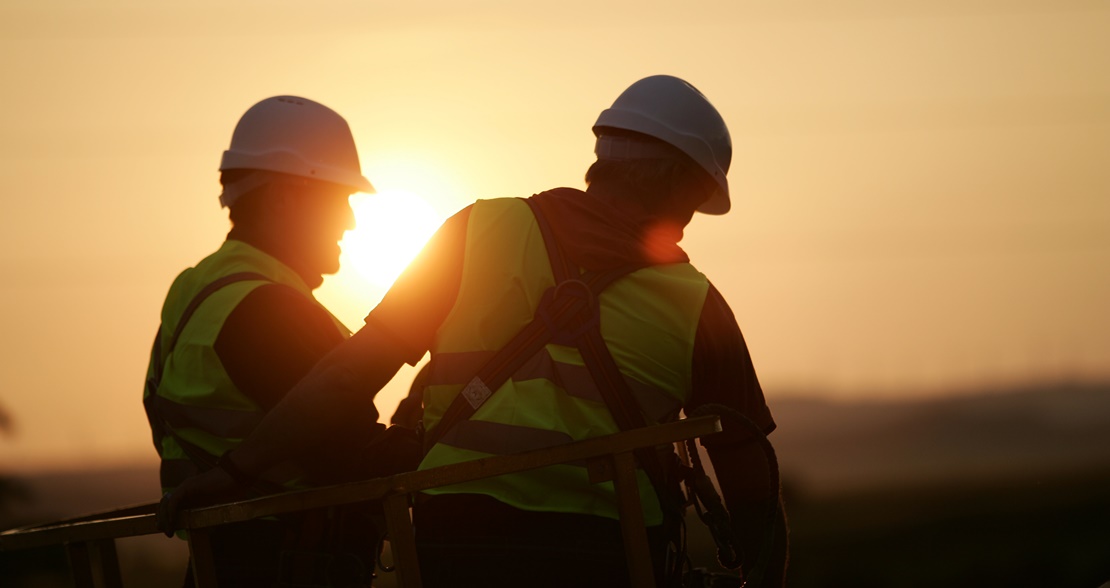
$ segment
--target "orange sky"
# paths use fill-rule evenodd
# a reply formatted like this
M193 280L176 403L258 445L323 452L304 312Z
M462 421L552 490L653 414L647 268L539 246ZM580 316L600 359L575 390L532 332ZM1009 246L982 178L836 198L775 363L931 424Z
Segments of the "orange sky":
M291 92L323 102L348 117L362 156L365 173L379 189L417 193L443 218L476 198L525 195L559 185L578 186L591 159L593 119L625 86L644 75L668 73L688 78L715 102L733 131L733 213L695 219L683 243L694 261L726 294L744 331L773 410L775 397L811 388L838 397L929 394L1036 378L1110 378L1110 5L1103 0L841 0L670 2L576 0L541 6L505 0L470 2L279 1L163 3L108 0L94 3L54 1L0 5L0 184L4 191L0 230L0 403L16 418L16 436L0 439L0 470L153 455L138 398L163 293L175 274L218 246L228 226L219 205L216 166L239 114L262 97ZM348 269L325 284L318 297L354 327L383 293ZM377 403L389 414L412 372L403 372Z

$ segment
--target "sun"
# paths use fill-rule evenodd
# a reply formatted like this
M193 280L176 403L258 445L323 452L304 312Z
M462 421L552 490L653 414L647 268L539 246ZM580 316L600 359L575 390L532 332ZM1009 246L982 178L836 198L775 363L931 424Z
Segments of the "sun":
M350 198L356 221L356 229L347 232L341 244L345 261L367 280L378 286L389 287L418 253L439 226L441 220L432 207L419 196L400 190L391 190L369 195L359 194Z

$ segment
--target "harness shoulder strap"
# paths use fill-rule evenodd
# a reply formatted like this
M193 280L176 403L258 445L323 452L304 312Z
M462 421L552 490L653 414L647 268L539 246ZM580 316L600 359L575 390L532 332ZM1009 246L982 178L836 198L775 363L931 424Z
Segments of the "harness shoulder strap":
M144 407L153 432L156 447L160 450L162 440L167 434L172 436L190 458L199 465L213 467L216 463L207 453L177 435L157 409L157 391L162 379L165 364L176 345L186 325L201 303L218 290L233 283L244 281L272 281L268 278L255 272L240 272L224 276L208 284L200 290L185 308L165 349L161 347L163 325L159 327L152 349L151 357L152 371L146 382L146 393L144 397Z
M570 263L556 245L547 219L531 200L524 199L532 210L544 239L556 284L544 293L533 320L520 331L478 370L452 402L435 428L425 432L425 453L442 439L457 423L468 419L529 359L550 342L571 345L583 333L599 324L597 295L617 279L645 266L630 265L603 272L589 272L581 275Z
M599 315L576 332L570 333L572 340L563 342L579 349L587 368L595 382L604 401L620 430L625 431L648 426L644 416L602 335ZM556 280L560 285L572 283L572 268L541 209L530 200L528 200L540 228ZM635 455L651 481L662 504L666 509L665 492L666 470L655 451L649 448L637 451ZM649 264L642 264L621 268L603 274L606 280L605 286L618 278ZM588 290L597 313L597 299L604 287L596 288L591 286Z

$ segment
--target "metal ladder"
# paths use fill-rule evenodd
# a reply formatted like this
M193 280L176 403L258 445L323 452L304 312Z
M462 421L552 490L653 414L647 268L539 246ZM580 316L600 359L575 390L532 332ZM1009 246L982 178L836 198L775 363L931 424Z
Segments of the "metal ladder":
M400 588L420 588L421 582L409 507L412 495L423 490L559 464L585 460L592 483L614 481L623 540L632 586L652 586L653 572L635 472L634 449L660 446L721 431L718 417L710 416L682 420L529 452L491 457L420 471L326 487L286 493L185 511L181 514L180 527L188 531L193 573L199 587L217 587L208 530L212 527L280 514L381 499ZM114 540L120 538L161 533L154 524L157 502L78 518L0 532L0 552L63 544L68 554L75 588L122 588L122 579Z

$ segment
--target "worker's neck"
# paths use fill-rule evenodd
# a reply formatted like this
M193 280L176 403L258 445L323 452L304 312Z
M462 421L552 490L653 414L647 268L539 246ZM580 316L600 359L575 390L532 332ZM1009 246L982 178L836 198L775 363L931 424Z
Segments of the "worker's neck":
M629 191L626 186L620 184L595 182L589 185L586 191L590 196L602 201L625 217L632 218L654 219L656 221L665 221L675 226L681 231L691 220L695 207L691 207L678 196L674 195L660 206L652 207L635 193Z
M603 202L608 206L620 212L625 213L632 217L639 218L653 215L651 210L631 194L617 186L596 182L588 186L586 192L592 197Z
M320 286L323 280L321 273L308 267L309 264L300 253L300 248L277 230L266 230L256 227L234 225L228 234L226 239L241 241L264 252L280 261L287 266L295 271L310 288L314 289Z

